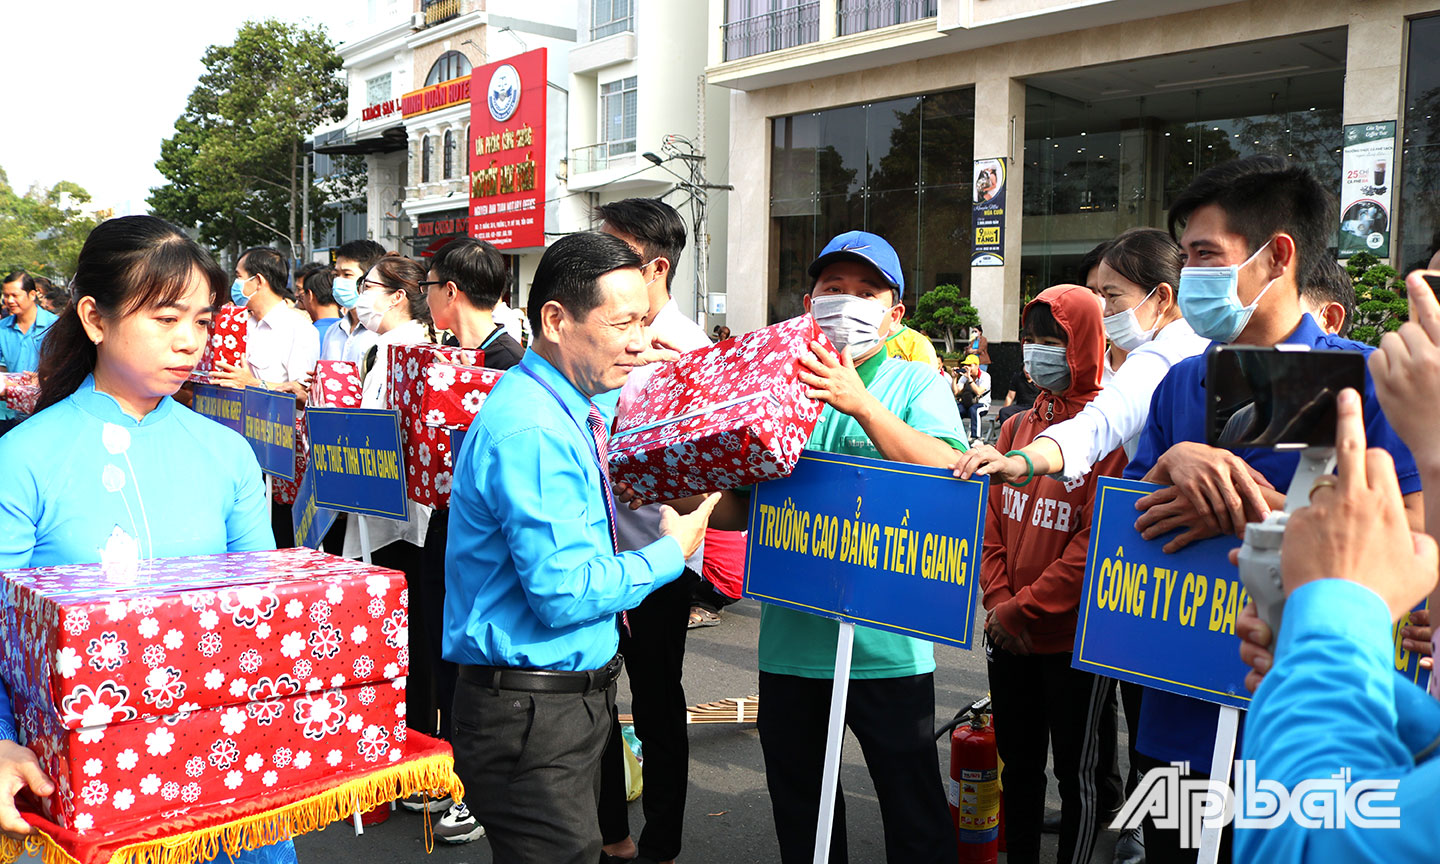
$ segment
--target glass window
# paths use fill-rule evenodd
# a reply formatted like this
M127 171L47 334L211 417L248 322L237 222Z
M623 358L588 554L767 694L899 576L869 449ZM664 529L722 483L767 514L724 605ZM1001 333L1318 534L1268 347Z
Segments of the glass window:
M602 126L601 131L601 141L606 144L609 157L625 154L633 154L635 150L637 107L637 77L630 77L625 79L602 84L600 88Z
M1215 165L1255 154L1276 154L1308 168L1334 194L1340 189L1345 40L1343 32L1323 31L1265 43L1265 47L1231 46L1151 61L1139 61L1030 80L1026 95L1021 274L1023 300L1051 285L1079 279L1078 262L1087 251L1133 226L1165 228L1171 204L1199 173ZM1214 69L1245 72L1232 64L1252 55L1277 65L1296 50L1317 58L1327 53L1336 59L1331 67L1315 61L1315 71L1276 78L1249 77L1242 83L1226 83L1226 73L1183 89L1164 85L1165 70L1193 76ZM1138 87L1145 95L1109 96L1122 75L1127 82L1156 82Z
M472 69L471 61L463 54L457 51L447 51L438 58L430 69L425 81L425 87L461 77L470 73Z
M443 155L443 179L450 179L454 178L455 156L454 148L455 144L455 138L453 130L446 130L444 134L442 151Z
M633 30L633 17L632 0L593 0L592 15L591 40L600 39L618 33Z
M1426 265L1440 245L1440 56L1425 47L1436 43L1425 41L1440 38L1440 17L1411 20L1406 76L1406 99L1400 157L1399 197L1397 218L1400 246L1393 259L1395 266L1403 273Z
M833 235L859 228L881 234L897 249L907 282L902 301L912 310L921 292L947 282L969 290L970 225L969 178L973 156L974 97L972 88L776 118L772 130L771 175L772 264L767 316L771 323L800 313L811 282L806 270L820 249Z
M937 0L837 0L838 33L842 36L916 20L937 15Z
M433 136L422 136L421 145L421 182L426 183L431 182L431 167L433 160Z
M367 79L365 83L367 96L366 95L366 105L375 105L391 98L391 73L387 72L380 75Z

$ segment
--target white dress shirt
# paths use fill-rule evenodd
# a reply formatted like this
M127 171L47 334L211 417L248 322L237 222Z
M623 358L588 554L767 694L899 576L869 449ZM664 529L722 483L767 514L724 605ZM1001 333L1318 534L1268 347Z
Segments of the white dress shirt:
M347 337L339 359L348 362L354 363L363 370L364 358L370 348L375 346L379 335L357 323Z
M1097 396L1075 417L1046 429L1040 434L1053 440L1060 448L1064 463L1060 476L1064 482L1072 482L1088 474L1093 464L1121 445L1132 459L1149 412L1153 394L1172 366L1186 358L1204 353L1210 341L1198 336L1182 318L1171 323L1158 332L1153 339L1128 354L1124 362Z
M492 311L492 320L498 325L504 328L507 334L518 343L525 344L524 333L525 328L521 314L503 301L498 301Z
M683 352L709 347L712 343L702 327L682 314L672 298L657 315L649 328L651 338L659 338ZM660 537L660 504L652 503L635 510L622 506L617 508L615 518L618 546L621 551L633 551L642 549ZM618 415L623 416L659 364L653 364L631 371L622 389L619 401ZM687 567L699 575L703 564L704 544L685 562Z
M320 355L319 334L307 313L291 307L283 301L275 304L262 319L257 319L252 312L248 314L248 336L247 359L251 373L263 382L287 382L299 380L313 372Z

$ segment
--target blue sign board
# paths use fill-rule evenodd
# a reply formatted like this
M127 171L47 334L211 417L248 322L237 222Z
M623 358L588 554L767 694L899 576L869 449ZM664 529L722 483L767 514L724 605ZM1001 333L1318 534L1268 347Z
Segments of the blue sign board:
M314 477L316 505L340 511L404 520L408 517L399 415L397 411L326 408L309 408L307 414L310 437L310 476Z
M745 595L761 601L905 635L968 648L971 640L988 480L957 481L948 470L806 450L790 476L758 484L754 489L749 525Z
M1163 487L1150 483L1101 477L1098 481L1090 542L1072 665L1076 668L1223 705L1247 708L1252 696L1243 684L1249 668L1241 661L1233 624L1249 599L1236 567L1229 562L1228 553L1241 543L1234 536L1222 536L1190 544L1173 555L1161 551L1169 536L1147 541L1133 528L1138 514L1134 506L1140 498ZM1402 650L1396 637L1396 669L1423 686L1425 679L1416 656Z
M244 396L243 391L211 385L196 384L193 389L192 410L244 435Z
M296 499L292 507L292 527L296 545L320 549L322 540L336 521L338 515L335 510L319 506L316 496L314 479L315 475L313 459L309 459L307 463L305 472L297 488Z
M242 433L250 444L264 472L291 481L295 480L295 428L296 408L295 395L251 387L244 391Z

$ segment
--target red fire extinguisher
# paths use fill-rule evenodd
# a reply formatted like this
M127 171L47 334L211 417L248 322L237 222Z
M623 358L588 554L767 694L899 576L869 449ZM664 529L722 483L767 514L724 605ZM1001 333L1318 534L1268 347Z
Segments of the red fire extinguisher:
M998 861L1001 799L996 741L990 714L973 709L968 723L963 722L951 733L951 758L949 800L953 820L957 830L959 864L994 864Z

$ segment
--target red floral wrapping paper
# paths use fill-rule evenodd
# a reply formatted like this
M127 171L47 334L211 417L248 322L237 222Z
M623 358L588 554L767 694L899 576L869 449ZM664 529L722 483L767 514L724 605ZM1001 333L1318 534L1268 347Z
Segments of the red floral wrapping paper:
M322 360L317 363L308 392L307 404L314 407L351 408L359 408L361 404L362 383L357 364L343 361L330 361Z
M503 371L480 367L445 363L433 363L427 367L424 391L420 401L420 411L425 426L449 429L468 429L488 395L503 375Z
M46 810L58 823L81 832L192 806L239 798L328 773L333 774L403 757L403 681L408 669L408 595L402 573L303 549L143 561L137 566L74 565L5 572L0 610L0 670L11 693L18 726L59 788Z
M407 497L417 503L433 507L448 507L452 477L450 445L450 430L426 425L424 403L435 388L430 381L434 377L436 384L449 381L448 373L433 371L437 365L469 366L483 362L483 351L428 344L388 346L386 402L391 409L399 411L405 456Z
M834 349L808 314L690 353L654 371L610 438L609 463L611 478L630 484L643 499L664 500L741 486L790 474L824 406L806 395L809 388L798 379L799 358L810 354L812 340Z
M0 373L5 381L4 401L8 407L22 414L33 414L37 406L39 395L38 379L34 373L28 372Z
M303 480L308 457L308 428L304 407L299 407L296 412L295 421L295 454L294 481L272 476L272 487L275 501L285 506L293 506L298 497L299 486Z
M246 308L227 304L216 312L210 330L210 338L199 361L189 377L192 382L207 384L212 383L210 373L214 371L216 358L237 366L248 350L248 318Z

